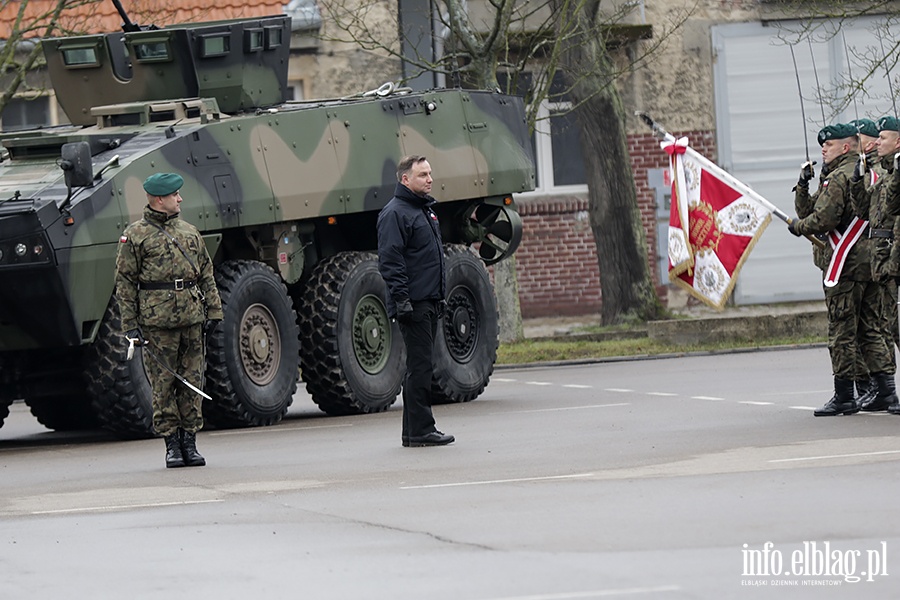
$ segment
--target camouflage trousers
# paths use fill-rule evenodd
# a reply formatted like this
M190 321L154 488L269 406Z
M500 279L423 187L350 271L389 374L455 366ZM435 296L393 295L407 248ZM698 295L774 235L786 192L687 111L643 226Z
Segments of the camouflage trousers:
M851 380L866 378L869 374L882 373L892 374L897 370L891 331L887 327L887 313L890 303L890 293L886 285L874 282L840 281L836 286L824 289L828 316L828 343L834 377ZM864 367L867 372L859 371Z
M144 354L144 365L152 389L153 427L157 434L168 437L179 428L189 432L196 432L204 426L201 409L203 398L179 381L152 357ZM205 364L205 353L202 324L171 329L144 328L143 334L153 354L161 361L192 384L202 389Z
M889 305L887 308L887 326L891 332L892 339L895 346L900 350L900 323L898 323L898 290L897 283L892 277L884 284L887 288Z

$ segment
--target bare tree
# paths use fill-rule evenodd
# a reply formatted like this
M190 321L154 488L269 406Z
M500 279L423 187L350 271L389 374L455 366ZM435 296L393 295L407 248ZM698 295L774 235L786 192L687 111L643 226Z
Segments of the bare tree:
M874 101L887 101L896 110L900 100L900 72L897 68L900 61L900 3L895 0L882 0L855 2L847 2L840 0L824 0L820 2L805 2L798 0L781 0L773 3L784 19L773 23L779 30L778 38L786 45L803 46L836 40L845 63L844 70L831 80L816 86L814 101L827 109L826 121L833 120L860 99L870 99ZM846 28L865 17L874 19L867 27L870 34L865 44L849 45L844 36ZM870 84L886 78L889 92L881 93L873 91L883 87Z
M42 63L43 59L40 38L52 36L58 30L60 15L72 3L65 0L56 0L43 11L29 11L29 0L19 0L14 19L9 28L9 34L0 48L0 76L2 83L0 94L0 113L4 109L26 80L28 74ZM7 12L12 5L11 0L1 0L0 11Z
M442 73L456 81L484 89L498 88L498 72L506 74L507 91L516 90L516 76L527 69L532 75L529 118L533 126L540 102L549 98L554 75L559 69L567 75L568 94L574 105L573 111L581 128L582 149L588 177L591 222L598 253L603 298L602 317L603 324L658 318L664 311L657 296L649 266L647 242L641 219L626 141L625 112L615 83L638 64L652 59L666 35L638 48L634 40L616 34L624 28L616 27L634 9L634 3L603 3L599 0L544 0L537 2L515 2L511 0L486 1L477 12L462 0L439 0L435 21L447 31L444 53L435 60L428 57L403 55L395 33L401 31L400 23L387 24L370 19L375 6L384 7L378 0L362 0L362 8L353 0L322 0L322 7L331 26L323 38L405 60L408 65L420 70ZM504 340L519 339L522 334L513 260L495 264L495 280L501 308L501 336ZM609 49L616 46L633 50L613 56ZM689 11L679 14L671 30L684 21ZM389 11L381 12L388 20L392 18Z

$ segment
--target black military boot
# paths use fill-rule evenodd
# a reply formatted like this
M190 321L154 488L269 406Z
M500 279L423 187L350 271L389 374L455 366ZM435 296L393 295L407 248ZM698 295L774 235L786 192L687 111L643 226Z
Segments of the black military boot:
M876 383L876 395L871 401L860 405L860 410L871 412L883 411L888 410L891 406L895 406L900 410L896 393L895 383L893 374L881 373L871 375Z
M179 432L165 437L166 451L166 467L169 468L185 467L185 461L183 456Z
M868 377L870 378L860 379L855 381L856 393L857 391L856 402L861 408L876 398L878 389L874 378Z
M820 408L814 411L814 416L818 417L823 416L834 416L855 414L860 410L854 399L854 384L853 380L849 380L834 378L834 384L835 394L827 404Z
M196 444L196 433L179 429L181 440L181 446L184 458L184 463L188 466L206 466L205 458L197 451Z

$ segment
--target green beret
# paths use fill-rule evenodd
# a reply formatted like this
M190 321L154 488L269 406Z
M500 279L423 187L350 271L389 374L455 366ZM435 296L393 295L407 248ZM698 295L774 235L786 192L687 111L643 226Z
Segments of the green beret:
M877 122L877 126L879 131L889 130L890 131L896 131L900 132L900 120L893 116L884 116L879 118Z
M817 139L820 146L824 145L824 142L828 140L836 140L848 138L856 136L858 132L855 126L850 124L834 124L824 127L818 134Z
M879 129L875 122L867 118L863 118L850 121L850 124L854 126L859 133L873 138L878 137Z
M152 196L167 196L176 192L183 186L184 182L182 177L173 173L156 173L147 178L143 184L144 191Z

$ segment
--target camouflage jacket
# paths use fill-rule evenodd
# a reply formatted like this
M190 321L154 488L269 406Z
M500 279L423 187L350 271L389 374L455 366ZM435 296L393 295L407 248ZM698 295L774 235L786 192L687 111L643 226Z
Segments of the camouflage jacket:
M869 221L870 231L896 231L900 220L887 212L888 168L892 166L892 159L886 158L877 164L859 181L851 182L851 196L854 212L861 218ZM872 276L875 281L883 281L887 278L896 276L900 267L900 246L896 243L900 240L882 237L872 237L871 242L871 260ZM871 181L875 173L875 182Z
M823 236L833 230L843 233L852 220L854 214L850 198L850 181L857 157L853 152L839 157L827 165L820 175L819 186L814 194L810 194L807 186L798 185L795 190L795 208L800 219L795 228L803 235L814 235ZM841 280L871 281L870 252L870 240L864 236L852 248L846 260L841 275ZM814 248L814 260L816 265L824 271L830 263L833 251L827 240L825 249Z
M890 172L886 173L885 178L885 187L886 207L889 214L896 216L900 216L900 170L893 169L893 155L891 155L889 164Z
M223 319L221 300L215 284L213 266L202 237L195 227L174 215L170 217L147 206L144 210L144 218L128 226L120 238L116 268L116 292L121 312L122 330L127 331L139 327L174 328L202 323L206 319ZM151 223L157 224L172 236L190 256L199 273L192 266L184 254L168 236ZM141 284L172 284L172 289L141 289ZM175 280L187 282L183 289L176 289Z

